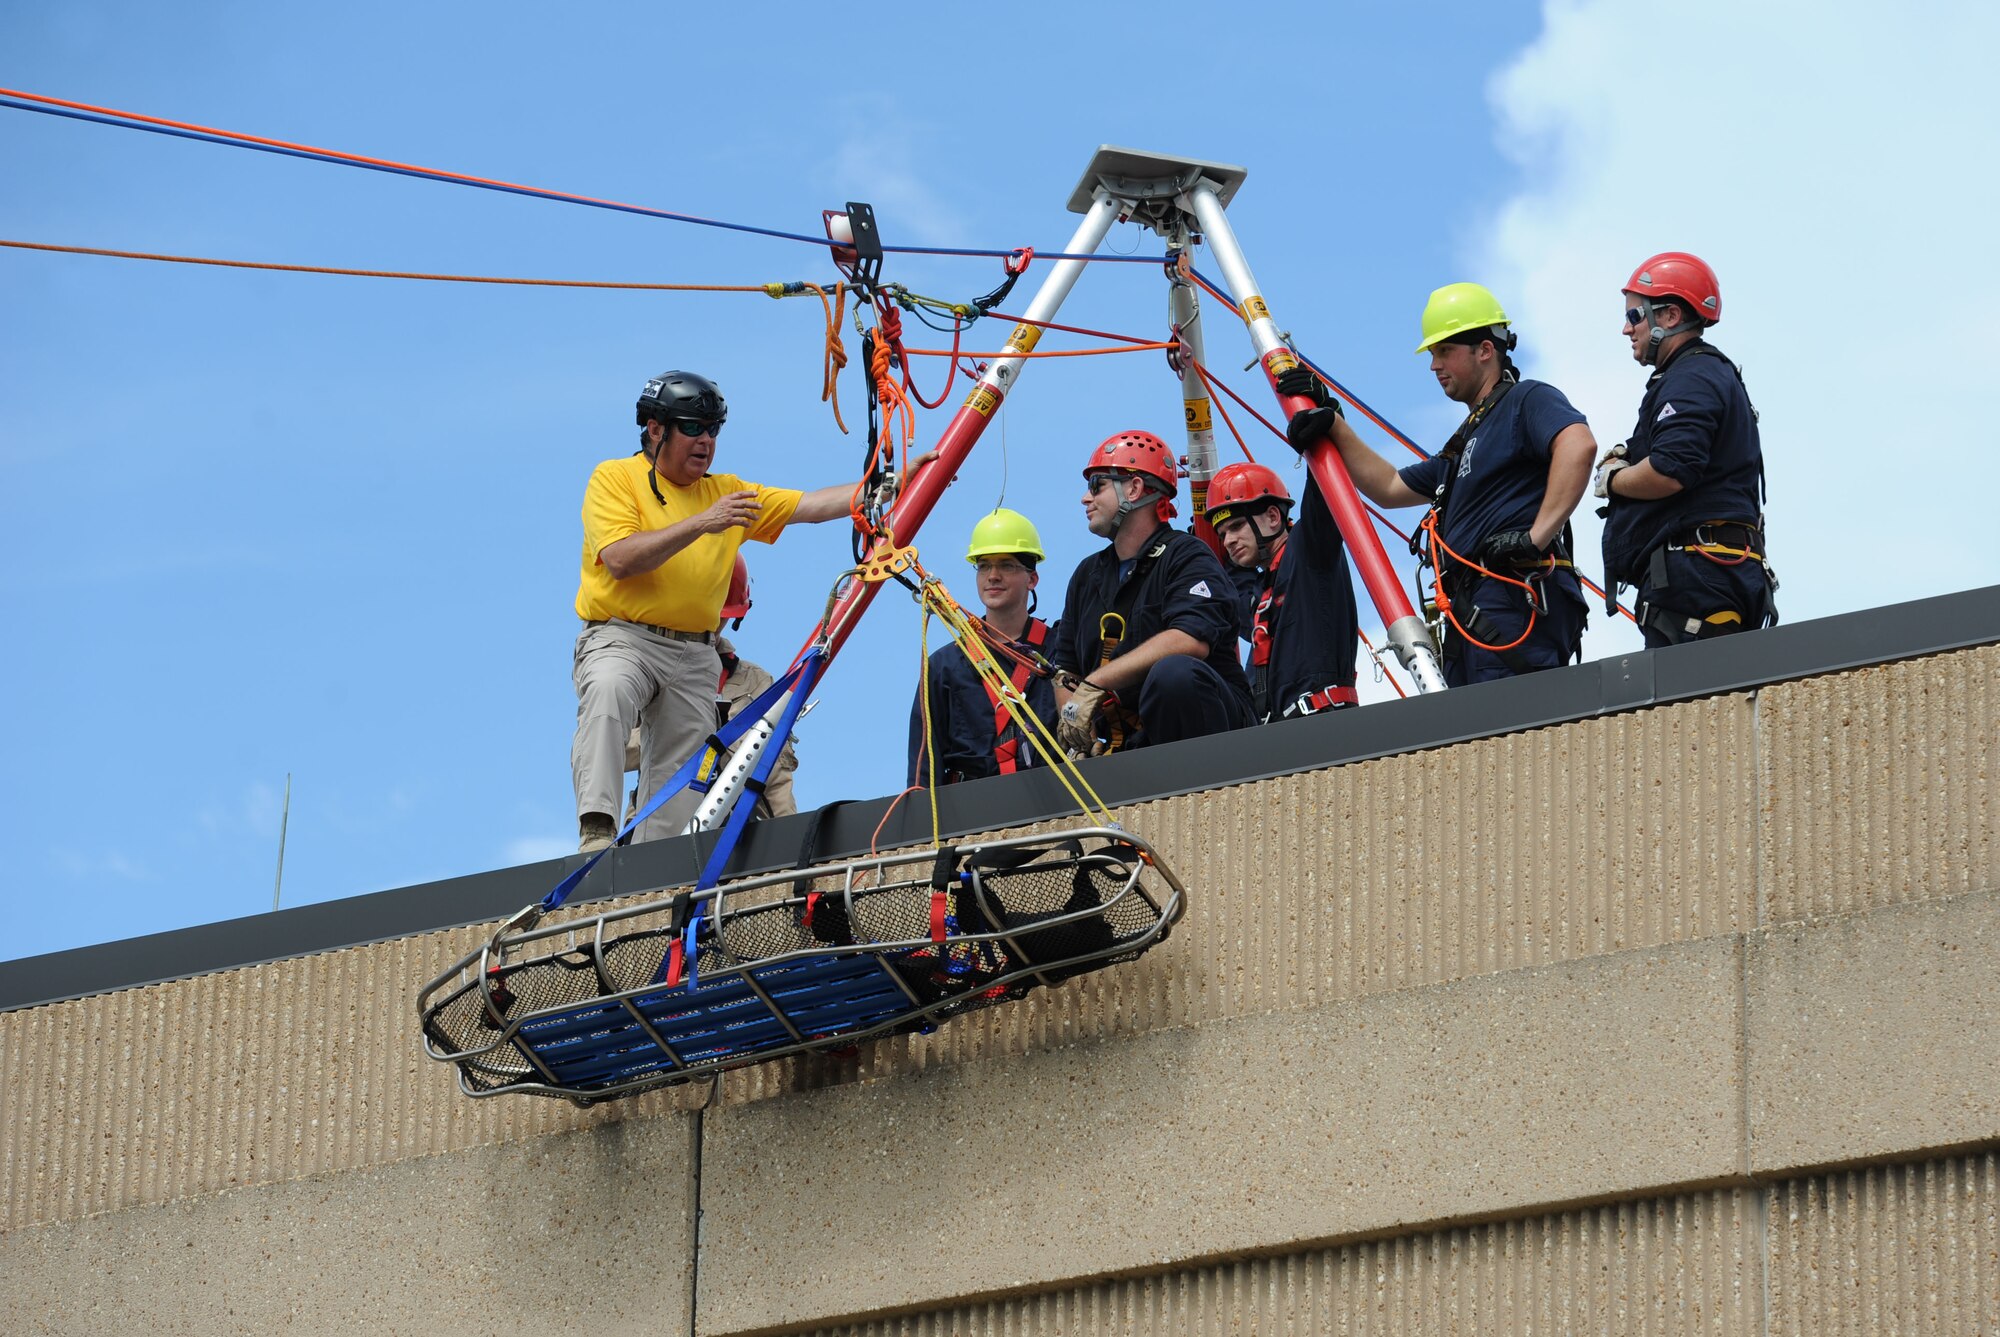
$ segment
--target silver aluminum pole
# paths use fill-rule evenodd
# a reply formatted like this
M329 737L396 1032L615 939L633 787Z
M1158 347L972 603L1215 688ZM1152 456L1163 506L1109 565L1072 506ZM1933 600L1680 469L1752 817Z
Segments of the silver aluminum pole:
M1446 689L1427 627L1411 607L1354 490L1337 450L1323 441L1309 460L1375 606L1385 621L1387 638L1421 693ZM1181 202L1195 216L1248 326L1255 350L1270 380L1297 362L1283 341L1212 184L1204 178L1181 196Z
M288 772L281 821L280 839L274 887L273 910L279 909L282 884L282 875L289 818L289 805L292 782L292 775Z
M1023 314L1027 321L1051 322L1089 262L1077 259L1057 261ZM1122 203L1099 187L1091 204L1066 247L1066 253L1074 255L1094 254L1123 208ZM991 364L979 383L998 397L1004 397L1027 360L1018 356L1002 356ZM1003 349L1007 354L1032 352L1042 333L1041 327L1024 323L1017 324ZM966 405L979 408L970 398ZM982 415L991 417L990 406Z
M1210 394L1197 367L1206 366L1198 297L1191 282L1177 278L1170 283L1170 319L1181 345L1180 358L1188 461L1194 519L1205 515L1207 484L1218 468Z

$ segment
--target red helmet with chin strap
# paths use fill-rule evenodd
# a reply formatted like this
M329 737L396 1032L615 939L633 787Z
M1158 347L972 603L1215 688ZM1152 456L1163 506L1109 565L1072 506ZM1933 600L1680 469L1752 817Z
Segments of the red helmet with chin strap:
M740 552L736 556L728 591L719 615L724 622L734 619L738 625L751 608L751 580L746 561Z
M1636 268L1625 286L1626 291L1654 301L1669 296L1683 301L1704 325L1718 323L1720 316L1719 283L1711 267L1696 256L1683 252L1665 252L1651 257Z
M1277 505L1289 518L1292 502L1288 489L1275 471L1264 465L1253 462L1237 462L1220 469L1210 481L1206 497L1207 517L1218 527L1235 517L1252 515L1268 505Z
M1109 437L1094 450L1082 471L1086 481L1096 474L1110 472L1140 475L1151 480L1151 487L1162 496L1157 504L1160 517L1164 522L1178 513L1172 501L1178 490L1179 472L1177 459L1162 439L1146 431L1128 430ZM1127 502L1120 507L1123 512L1139 508Z

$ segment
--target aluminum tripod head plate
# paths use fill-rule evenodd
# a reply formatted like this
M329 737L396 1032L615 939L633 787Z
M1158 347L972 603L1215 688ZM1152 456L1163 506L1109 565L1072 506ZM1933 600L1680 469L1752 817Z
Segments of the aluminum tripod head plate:
M1181 214L1175 198L1205 178L1213 185L1219 202L1226 207L1247 175L1247 168L1195 159L1157 154L1105 144L1096 151L1068 201L1068 210L1079 214L1089 212L1099 188L1128 207L1124 210L1133 220L1158 230L1161 221Z

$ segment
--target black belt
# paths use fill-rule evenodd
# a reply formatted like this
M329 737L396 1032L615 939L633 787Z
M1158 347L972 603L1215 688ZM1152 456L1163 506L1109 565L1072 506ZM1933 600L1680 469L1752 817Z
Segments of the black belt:
M1714 521L1697 525L1675 538L1670 538L1665 546L1671 548L1709 548L1716 547L1735 548L1751 551L1761 550L1763 540L1759 526L1739 521Z
M706 644L712 643L716 635L713 631L695 632L685 631L623 619L606 619L602 620L586 620L588 626L618 625L640 630L661 638L687 642Z

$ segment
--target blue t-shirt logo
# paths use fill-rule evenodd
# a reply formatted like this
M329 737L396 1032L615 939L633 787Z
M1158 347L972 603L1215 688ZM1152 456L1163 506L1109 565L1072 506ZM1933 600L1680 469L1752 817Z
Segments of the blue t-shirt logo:
M1478 442L1477 435L1468 438L1466 442L1461 455L1457 476L1461 478L1468 476L1472 467L1474 450Z

